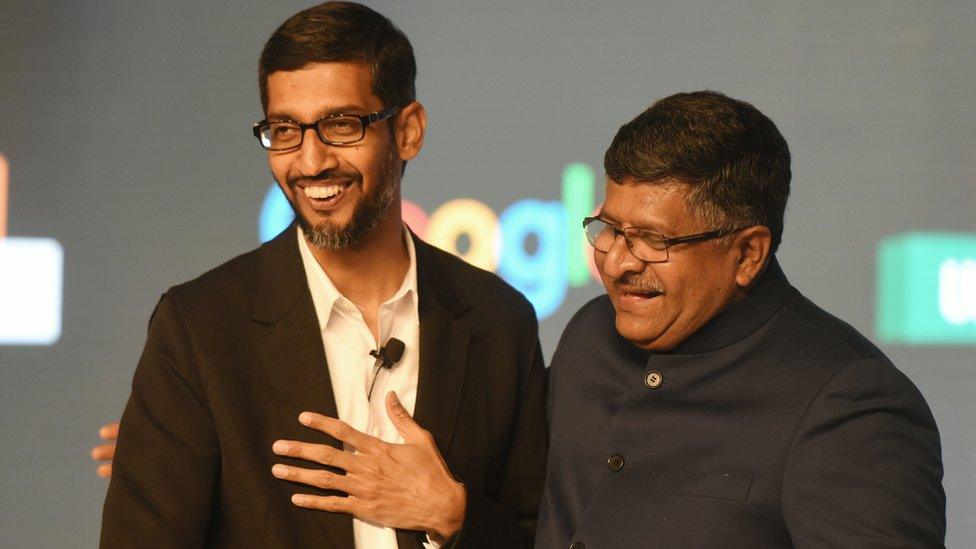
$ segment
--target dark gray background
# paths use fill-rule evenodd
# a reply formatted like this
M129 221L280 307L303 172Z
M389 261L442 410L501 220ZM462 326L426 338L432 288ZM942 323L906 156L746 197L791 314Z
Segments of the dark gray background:
M586 162L600 172L603 152L616 129L655 99L679 91L710 87L752 102L779 124L794 153L794 185L780 258L793 283L819 304L873 337L876 244L888 234L911 229L976 231L976 143L975 4L971 2L522 2L371 2L408 33L419 63L418 92L431 117L427 145L405 178L405 195L431 211L452 197L474 197L498 212L522 197L558 200L561 169L570 162ZM11 161L10 235L55 237L65 248L64 327L60 342L50 347L0 347L0 395L3 405L0 457L0 540L5 547L83 547L96 545L104 487L87 455L99 425L120 416L150 311L163 290L257 245L256 219L260 200L271 180L264 156L248 131L260 114L255 64L264 40L283 19L307 4L296 2L134 2L114 0L51 3L2 0L0 4L0 152ZM976 454L973 347L949 348L886 346L884 351L916 382L928 399L942 430L949 509L949 545L976 545L976 482L969 463ZM571 292L561 311L542 324L543 343L548 357L569 315L602 288L593 284Z

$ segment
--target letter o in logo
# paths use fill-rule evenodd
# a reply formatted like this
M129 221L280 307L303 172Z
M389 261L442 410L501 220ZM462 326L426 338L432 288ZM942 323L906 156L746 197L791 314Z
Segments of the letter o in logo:
M455 199L445 203L432 213L427 226L426 236L429 243L457 256L469 263L480 268L494 272L497 266L498 219L495 213L485 204L473 199ZM470 248L463 254L457 250L457 240L462 235L467 235L470 242Z

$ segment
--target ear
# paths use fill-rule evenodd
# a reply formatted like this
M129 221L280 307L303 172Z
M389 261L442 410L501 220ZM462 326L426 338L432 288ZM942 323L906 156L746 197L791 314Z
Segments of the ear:
M419 155L423 145L427 122L426 110L419 102L415 101L402 108L394 121L396 145L401 159L407 161L414 159Z
M736 284L743 289L748 288L762 272L768 262L771 249L772 236L769 228L761 225L756 225L744 229L739 232L734 244L737 257Z

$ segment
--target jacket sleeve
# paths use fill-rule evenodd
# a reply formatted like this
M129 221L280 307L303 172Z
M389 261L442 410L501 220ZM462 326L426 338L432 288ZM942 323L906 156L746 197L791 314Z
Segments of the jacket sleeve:
M189 333L172 296L167 294L159 301L150 323L147 341L133 378L132 391L122 418L111 480L103 511L100 547L198 547L205 544L219 471L219 450L214 426L194 359Z
M461 529L445 547L453 549L486 548L532 548L544 478L547 448L547 428L545 414L546 372L537 336L529 357L529 367L521 388L516 425L497 501L490 500L485 495L468 490L467 508Z
M910 381L884 360L862 360L845 366L829 379L809 405L793 438L783 477L783 512L793 543L797 548L818 547L925 548L944 546L945 526L945 496L941 482L943 472L939 435L932 415L922 396Z

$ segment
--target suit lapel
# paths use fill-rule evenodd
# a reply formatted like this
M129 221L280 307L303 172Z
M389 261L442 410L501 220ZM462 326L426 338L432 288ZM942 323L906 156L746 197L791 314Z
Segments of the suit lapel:
M342 447L338 441L322 433L302 427L296 418L303 411L314 411L337 418L337 409L318 322L298 247L296 230L292 227L264 246L259 259L258 292L251 320L267 328L255 343L261 363L271 380L282 430L280 437ZM338 547L353 547L352 522L350 515L321 512L314 512L314 518ZM308 466L305 462L294 461L293 465Z
M459 296L451 278L446 274L450 268L439 255L445 253L435 249L412 235L415 243L417 259L420 329L420 363L417 396L414 413L414 418L419 424L432 433L442 454L446 455L450 446L460 401L467 360L467 350L471 335L461 316L468 307Z
M420 324L420 347L418 385L414 416L417 423L432 433L442 455L446 455L450 446L460 401L464 376L467 365L467 350L471 335L460 317L468 307L459 296L451 279L445 272L452 268L439 256L444 253L423 242L411 232L416 249ZM425 533L397 529L398 549L422 549Z

